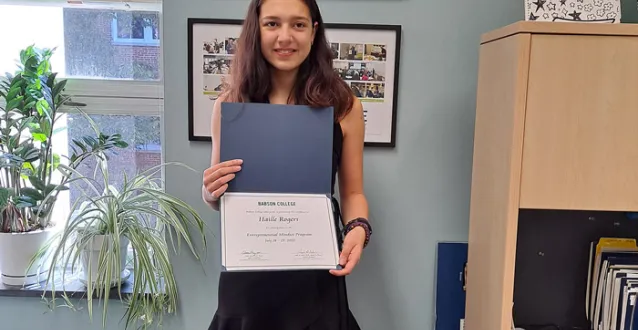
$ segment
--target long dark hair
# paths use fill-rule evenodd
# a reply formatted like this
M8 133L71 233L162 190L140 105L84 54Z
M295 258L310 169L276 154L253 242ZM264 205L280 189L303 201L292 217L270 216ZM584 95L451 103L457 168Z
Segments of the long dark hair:
M313 45L307 58L300 66L294 88L291 96L297 104L319 107L334 106L335 120L340 120L351 110L354 100L354 95L349 87L333 69L332 52L325 35L324 23L318 6L315 0L301 0L308 6L312 22L317 24ZM251 0L231 65L230 76L230 81L224 88L225 101L232 102L268 102L270 92L272 88L271 75L271 66L262 55L259 19L260 9L263 0Z

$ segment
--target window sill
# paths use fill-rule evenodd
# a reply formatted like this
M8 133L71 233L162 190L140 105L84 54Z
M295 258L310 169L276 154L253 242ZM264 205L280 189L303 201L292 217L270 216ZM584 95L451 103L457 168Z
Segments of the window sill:
M51 294L50 286L45 286L45 280L41 283L24 287L14 286L8 286L0 282L0 297L27 297L42 298L44 294L44 298L50 298ZM75 276L71 275L67 276L67 280L63 287L61 283L55 284L55 296L59 298L65 294L71 298L75 297L84 298L87 292L87 287ZM129 295L133 293L133 282L134 278L132 270L130 276L122 282L121 288L118 292L117 286L111 288L108 299L118 300L123 296Z
M160 41L156 39L149 40L145 39L127 39L121 38L123 39L115 39L112 41L112 45L117 46L128 46L149 47L160 47Z

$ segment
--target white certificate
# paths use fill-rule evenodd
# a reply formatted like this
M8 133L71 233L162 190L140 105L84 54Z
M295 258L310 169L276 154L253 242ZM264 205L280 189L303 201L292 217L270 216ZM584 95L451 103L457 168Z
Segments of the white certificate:
M338 269L339 253L331 200L327 195L301 194L254 193L225 193L221 200L221 232L222 264L227 271L268 270Z

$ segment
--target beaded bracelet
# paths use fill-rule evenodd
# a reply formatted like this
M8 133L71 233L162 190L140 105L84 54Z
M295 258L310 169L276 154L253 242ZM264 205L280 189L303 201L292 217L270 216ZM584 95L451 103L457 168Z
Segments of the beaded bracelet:
M372 227L367 219L363 218L356 218L346 224L343 230L344 234L344 236L348 234L351 230L358 226L361 226L365 231L366 235L364 243L364 248L368 245L372 232Z

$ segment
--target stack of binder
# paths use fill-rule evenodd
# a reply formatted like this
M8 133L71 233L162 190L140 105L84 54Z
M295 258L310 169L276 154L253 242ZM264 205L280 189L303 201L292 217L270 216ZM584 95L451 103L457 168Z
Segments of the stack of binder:
M638 329L638 316L635 312L636 299L638 292L638 247L635 239L627 238L602 238L597 242L591 242L590 251L586 297L586 313L592 330L633 330Z

